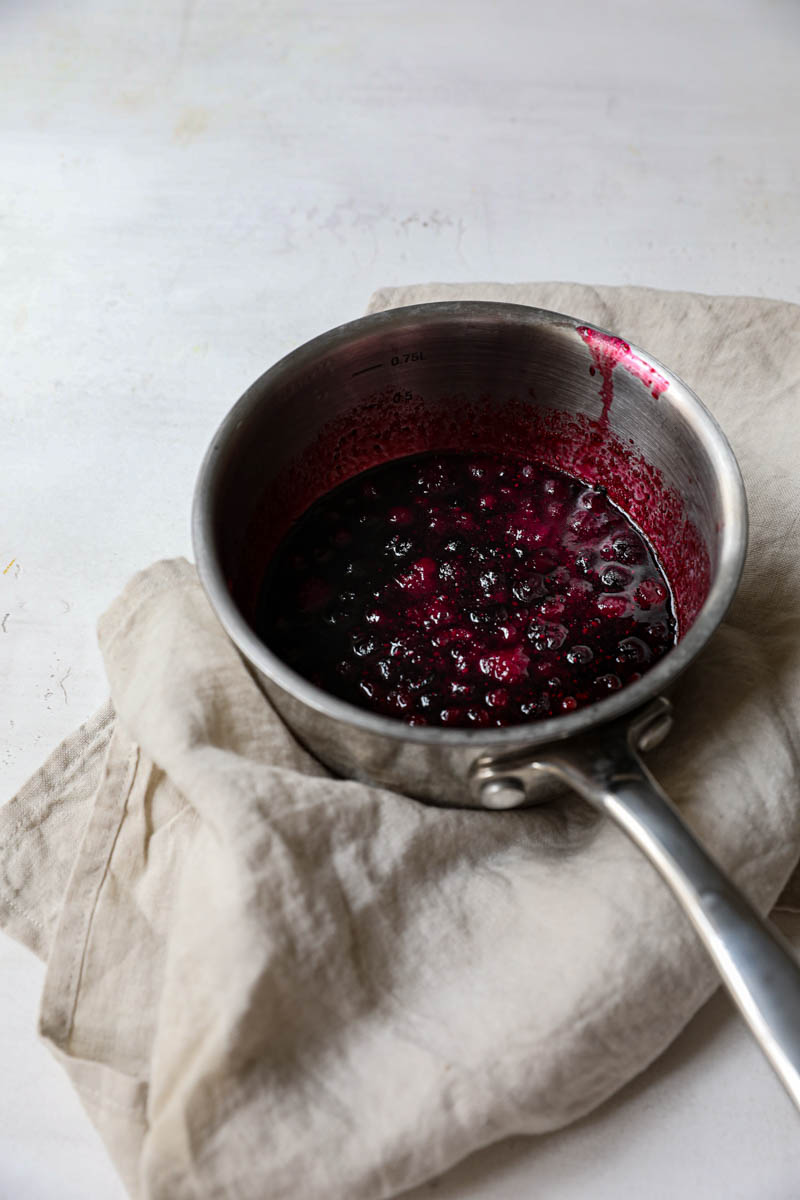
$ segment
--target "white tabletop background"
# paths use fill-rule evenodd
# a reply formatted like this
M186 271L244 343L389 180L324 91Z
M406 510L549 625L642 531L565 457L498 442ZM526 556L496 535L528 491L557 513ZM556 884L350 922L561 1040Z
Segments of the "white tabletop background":
M195 471L218 421L249 382L278 357L319 331L359 315L376 286L428 280L576 280L800 299L800 7L795 0L583 0L545 5L534 0L328 0L2 0L0 18L0 790L7 799L57 741L101 702L107 689L94 636L95 618L135 570L159 557L190 553L188 514ZM494 1146L413 1195L441 1200L606 1200L644 1195L650 1200L794 1200L800 1193L800 1121L722 997L717 995L658 1064L595 1114L560 1134ZM4 936L0 941L0 1196L12 1200L121 1200L121 1186L65 1078L34 1035L43 967Z

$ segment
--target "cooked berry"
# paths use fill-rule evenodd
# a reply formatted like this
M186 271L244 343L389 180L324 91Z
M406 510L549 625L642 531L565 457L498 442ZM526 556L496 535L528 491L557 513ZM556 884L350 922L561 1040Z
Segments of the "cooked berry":
M598 677L595 681L598 692L606 692L619 690L622 685L620 678L617 674L609 673Z
M434 586L438 572L437 565L431 557L424 557L413 563L408 572L396 576L396 583L404 591L413 596L418 596L430 592Z
M512 588L513 597L522 604L528 604L532 601L544 596L546 590L544 580L538 572L529 573L523 569L518 574Z
M656 641L668 641L671 637L671 625L666 621L660 621L647 625L646 632L649 637Z
M406 557L413 550L413 543L411 539L398 534L396 534L389 538L386 544L386 550L394 556L399 559Z
M386 704L389 709L403 714L412 709L413 702L412 697L408 689L400 686L391 689L387 694L386 699Z
M353 652L359 657L366 657L373 653L376 647L376 642L370 635L358 632L354 635L352 639Z
M548 620L557 620L563 616L566 608L566 598L564 595L554 594L539 602L538 610L542 617Z
M611 617L619 619L626 617L632 610L631 600L625 594L615 594L603 593L596 598L596 608L607 618Z
M638 564L643 560L641 538L635 539L624 535L614 539L611 546L614 556L618 562L629 565Z
M490 725L491 719L486 709L478 707L472 707L466 710L467 721L469 725L482 726Z
M557 567L548 574L545 579L545 587L550 592L558 592L568 587L572 577L570 572L567 566L563 565Z
M643 663L648 661L652 656L650 649L642 640L636 637L629 637L620 641L617 648L616 659L618 663Z
M663 604L667 598L667 590L666 585L656 578L649 577L644 579L634 593L637 601L643 607L649 609Z
M619 592L623 590L630 584L632 577L631 572L624 567L616 566L608 566L599 574L599 580L606 592Z
M567 661L572 665L584 665L592 661L594 657L593 651L589 646L583 645L575 645L569 649L566 655Z
M528 629L528 637L535 650L555 650L562 647L569 633L564 625L543 621L531 623Z
M525 677L530 660L528 656L522 648L518 646L512 650L486 655L479 660L479 669L485 674L499 681L508 682L515 682Z
M589 486L558 471L507 455L442 453L396 460L348 481L315 503L289 532L265 574L257 623L259 635L291 666L320 687L355 704L414 725L484 728L542 719L571 712L636 680L675 643L675 625L669 591L646 540L600 488Z
M489 568L480 574L479 581L481 589L487 600L497 603L502 603L508 599L509 591L505 574L506 573Z

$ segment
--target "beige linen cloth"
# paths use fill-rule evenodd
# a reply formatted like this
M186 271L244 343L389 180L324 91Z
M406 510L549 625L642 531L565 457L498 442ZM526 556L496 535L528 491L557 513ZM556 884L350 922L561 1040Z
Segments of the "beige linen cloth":
M622 834L603 821L559 821L551 811L492 813L431 809L401 796L332 778L291 739L212 616L189 563L158 563L135 578L99 624L112 701L62 745L0 816L0 923L47 962L40 1033L65 1067L133 1197L163 1200L380 1200L437 1174L471 1150L509 1134L553 1130L589 1111L657 1057L714 990L715 974L667 889ZM800 307L770 301L569 285L458 285L383 290L370 309L441 297L506 299L565 311L637 341L685 377L724 425L743 466L751 505L751 547L744 583L728 619L676 695L677 727L651 763L693 827L762 910L771 908L800 855L797 740L800 714L799 520Z

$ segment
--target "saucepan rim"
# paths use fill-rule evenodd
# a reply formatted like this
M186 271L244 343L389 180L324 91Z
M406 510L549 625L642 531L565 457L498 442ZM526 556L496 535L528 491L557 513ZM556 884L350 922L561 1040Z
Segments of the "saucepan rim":
M192 506L192 540L199 578L213 609L233 642L255 668L304 705L339 722L396 741L426 745L499 749L524 742L534 745L565 739L630 713L669 689L702 649L724 617L739 584L747 548L748 520L746 495L738 463L722 429L691 388L671 370L646 351L630 342L631 350L667 379L669 398L703 444L713 466L723 513L719 562L707 598L689 629L669 652L639 680L586 707L559 716L492 729L454 729L406 725L402 720L361 709L322 690L289 667L260 640L229 593L214 536L214 501L221 474L229 468L228 447L235 432L265 400L270 390L280 387L353 339L390 331L398 334L423 322L480 324L501 317L508 323L577 327L587 325L601 334L620 336L590 322L549 310L503 302L449 301L406 306L361 317L322 333L280 359L247 389L218 427L200 467Z

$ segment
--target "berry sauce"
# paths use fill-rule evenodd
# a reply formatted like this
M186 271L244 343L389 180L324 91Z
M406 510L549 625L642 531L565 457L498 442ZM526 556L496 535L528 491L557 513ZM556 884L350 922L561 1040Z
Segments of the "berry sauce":
M636 680L676 643L676 627L670 589L644 536L598 486L590 486L560 471L509 454L448 452L418 455L391 461L351 478L314 502L283 539L269 564L261 590L256 623L258 635L285 662L322 689L356 705L418 726L499 727L562 714L595 701Z

